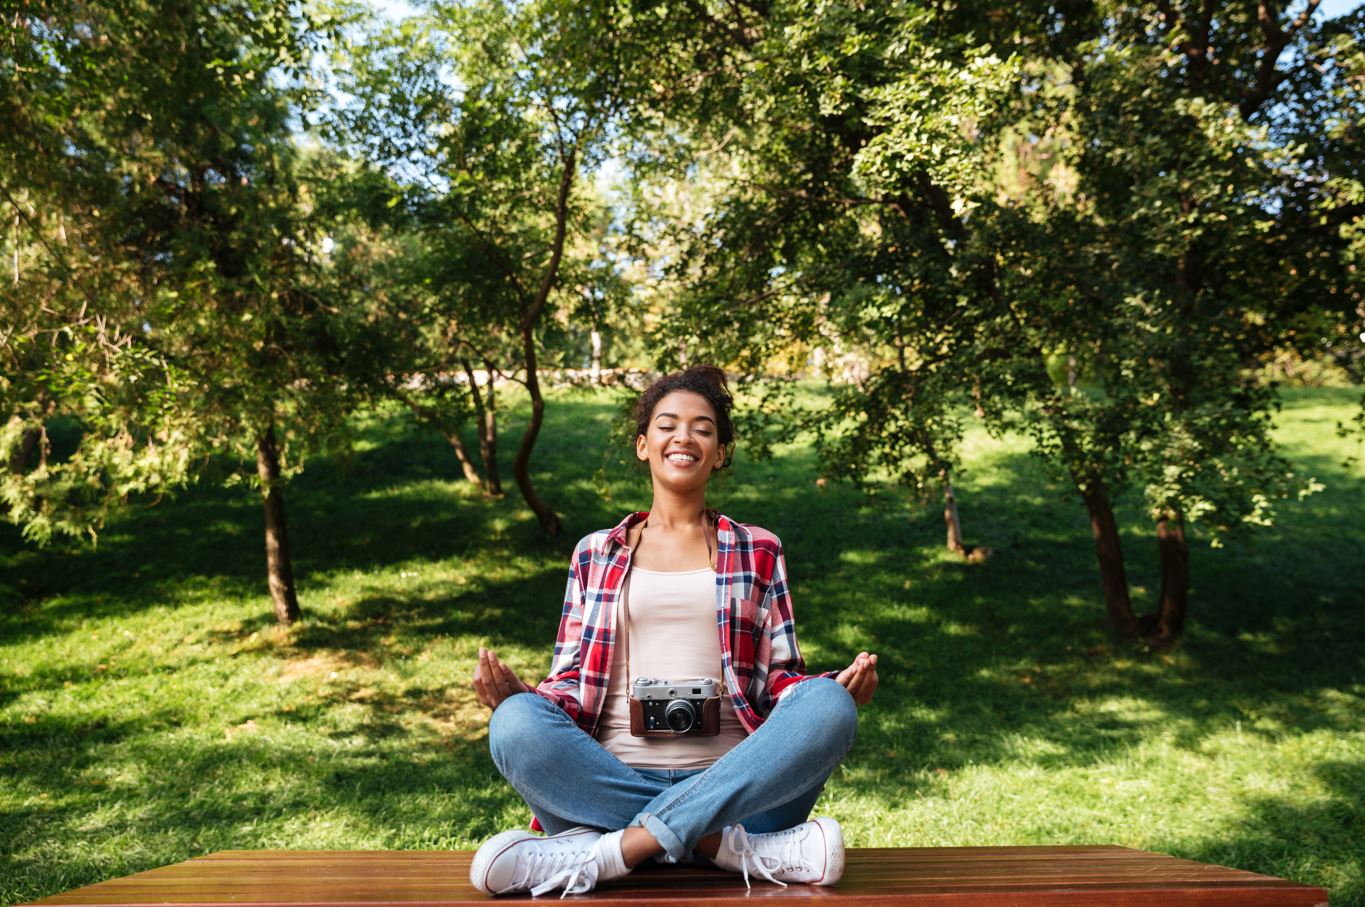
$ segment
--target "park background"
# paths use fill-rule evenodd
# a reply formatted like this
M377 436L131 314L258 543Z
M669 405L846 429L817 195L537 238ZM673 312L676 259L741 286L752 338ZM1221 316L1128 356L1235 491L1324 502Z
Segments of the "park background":
M651 375L694 362L723 364L738 395L739 443L711 503L783 538L807 663L833 669L865 647L879 651L882 685L817 811L840 819L853 846L1121 843L1326 886L1335 905L1365 904L1365 733L1362 729L1365 303L1365 11L1348 3L834 3L803 0L365 4L246 0L103 3L20 0L0 32L0 204L5 208L0 340L0 903L10 904L225 848L466 848L529 817L487 759L484 713L467 684L479 645L492 645L526 677L546 669L573 541L648 503L648 479L631 457L629 402Z

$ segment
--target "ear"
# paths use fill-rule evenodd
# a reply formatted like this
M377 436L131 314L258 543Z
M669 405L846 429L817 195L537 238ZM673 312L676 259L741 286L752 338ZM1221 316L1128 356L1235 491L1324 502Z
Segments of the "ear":
M642 461L648 461L647 439L645 435L640 434L636 436L635 443L637 458Z

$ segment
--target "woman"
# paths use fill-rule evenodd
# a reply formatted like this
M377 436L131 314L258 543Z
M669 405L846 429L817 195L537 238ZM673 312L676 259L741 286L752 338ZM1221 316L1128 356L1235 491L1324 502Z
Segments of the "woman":
M843 872L842 832L833 819L807 820L825 781L853 743L857 706L869 702L877 686L876 655L863 652L844 671L807 675L797 646L782 548L776 535L707 510L704 497L711 474L728 464L733 444L732 399L721 369L700 365L659 378L636 402L636 457L648 463L654 492L650 509L582 539L574 552L551 674L532 689L490 650L481 649L472 684L480 700L491 709L490 747L496 766L531 808L548 837L507 830L484 843L473 860L470 879L484 893L584 893L653 857L676 863L702 855L716 866L773 881L832 885ZM650 694L631 682L643 676L657 679L716 678L720 719L705 733L642 737L644 717L631 722L631 693Z

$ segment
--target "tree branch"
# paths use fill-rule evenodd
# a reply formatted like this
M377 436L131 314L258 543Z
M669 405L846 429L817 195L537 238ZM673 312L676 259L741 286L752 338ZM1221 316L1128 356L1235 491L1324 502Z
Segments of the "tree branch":
M555 230L550 261L547 265L535 297L523 313L523 328L528 330L533 327L545 306L555 283L562 258L566 238L570 192L576 176L576 164L582 137L581 133L562 161L563 165L555 208Z
M1277 69L1278 60L1285 47L1297 32L1310 21L1314 12L1320 4L1320 0L1308 0L1306 7L1295 20L1282 30L1278 24L1278 15L1271 11L1266 0L1258 2L1258 20L1266 40L1266 47L1261 55L1254 84L1243 92L1239 105L1239 111L1244 119L1248 119L1257 113L1285 77Z

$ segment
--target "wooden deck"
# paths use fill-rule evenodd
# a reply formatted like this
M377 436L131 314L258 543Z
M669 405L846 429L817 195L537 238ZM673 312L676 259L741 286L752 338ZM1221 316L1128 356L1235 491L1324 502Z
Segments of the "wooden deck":
M829 889L795 885L785 889L760 881L747 893L741 878L733 874L689 867L649 867L574 900L605 904L652 903L704 903L710 907L744 904L754 899L800 901L829 898L848 905L951 905L955 907L1073 905L1234 905L1245 907L1315 907L1329 903L1325 890L1248 872L1119 847L1050 847L851 849L843 881ZM226 851L90 886L33 902L44 907L283 907L289 905L436 907L488 902L468 882L471 852ZM525 900L524 896L499 898L503 903Z

